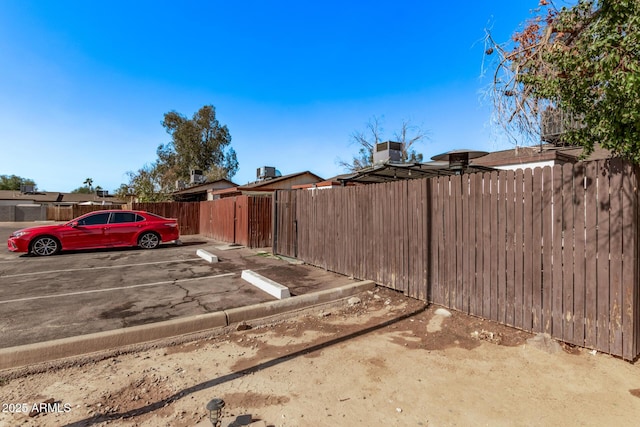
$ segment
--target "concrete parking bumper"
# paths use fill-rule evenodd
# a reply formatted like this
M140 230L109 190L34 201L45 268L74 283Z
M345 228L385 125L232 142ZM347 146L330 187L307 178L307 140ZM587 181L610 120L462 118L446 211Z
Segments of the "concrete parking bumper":
M13 368L96 352L110 350L129 345L138 344L221 327L289 312L345 298L364 291L373 289L376 284L372 281L362 281L331 289L284 299L211 313L132 327L26 345L0 349L0 370Z

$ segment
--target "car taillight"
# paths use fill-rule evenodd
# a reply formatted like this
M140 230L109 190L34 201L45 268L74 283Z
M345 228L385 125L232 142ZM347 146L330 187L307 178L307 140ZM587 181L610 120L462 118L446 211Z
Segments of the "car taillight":
M179 225L176 223L165 223L165 226L173 227L177 227Z

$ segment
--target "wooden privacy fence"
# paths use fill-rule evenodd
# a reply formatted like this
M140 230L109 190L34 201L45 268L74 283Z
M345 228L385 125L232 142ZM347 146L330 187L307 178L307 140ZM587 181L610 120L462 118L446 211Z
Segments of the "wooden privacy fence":
M260 247L271 246L272 212L271 196L249 196L245 195L204 202L200 202L200 234L218 240L231 243L235 243L250 247Z
M559 165L532 170L500 171L316 191L278 191L275 196L274 253L295 257L326 269L364 279L370 279L414 297L532 332L545 332L562 341L616 355L632 361L640 352L640 302L638 169L627 163L615 160Z
M204 236L224 242L235 243L235 197L231 197L210 201L204 201L199 203L200 209L200 233Z
M183 202L157 202L155 203L132 203L130 209L146 211L168 218L177 218L179 225L181 235L188 235L199 234L200 214L199 203Z
M121 209L121 206L117 205L73 205L69 206L47 206L47 220L60 221L69 221L79 216L92 212L100 210L106 210Z

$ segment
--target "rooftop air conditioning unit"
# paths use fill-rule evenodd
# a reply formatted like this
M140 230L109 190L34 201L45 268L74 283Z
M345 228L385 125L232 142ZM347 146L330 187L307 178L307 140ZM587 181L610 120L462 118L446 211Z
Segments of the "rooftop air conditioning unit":
M107 197L108 195L108 190L97 190L96 193L98 197Z
M205 182L206 178L202 175L202 170L194 169L193 168L190 172L190 184L199 184Z
M176 180L175 185L175 187L177 191L182 190L186 188L186 184L184 181L180 180Z
M275 167L263 166L264 167L257 168L257 170L256 175L258 180L263 180L273 178L275 178L277 175Z
M540 118L540 137L542 141L560 146L564 146L565 144L563 137L566 132L584 127L582 122L571 114L567 113L560 109L550 107L542 111Z
M386 141L375 145L375 150L373 154L373 163L378 164L390 162L402 162L402 143L398 142Z
M31 184L21 184L20 187L20 192L24 194L30 194L35 192L35 185Z

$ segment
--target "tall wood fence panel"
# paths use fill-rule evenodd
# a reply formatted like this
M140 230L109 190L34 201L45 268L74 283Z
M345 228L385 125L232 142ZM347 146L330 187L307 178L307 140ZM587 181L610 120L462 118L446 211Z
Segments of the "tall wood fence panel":
M73 213L73 206L53 206L49 205L51 206L47 206L47 220L54 221L69 221L74 218Z
M545 332L562 341L632 359L640 353L640 282L638 224L640 220L637 190L639 170L626 163L614 160L513 171L503 171L326 190L279 191L276 195L275 210L274 252L299 258L305 262L347 275L371 280L417 298L532 332Z
M253 248L260 247L270 247L272 244L272 228L273 224L272 217L273 209L271 196L249 196L247 202L247 238L244 243L240 243Z
M235 198L225 198L217 200L200 202L200 233L204 236L224 242L235 243Z
M200 234L224 242L235 243L250 247L261 247L272 246L272 198L268 196L249 196L245 195L220 199L212 201L200 202Z
M200 233L200 208L199 203L187 202L158 202L156 203L131 203L132 209L146 211L168 218L177 218L179 225L181 235L191 235Z
M273 202L275 206L276 216L274 220L273 241L273 249L274 253L292 257L298 257L298 244L296 210L296 199L299 194L302 194L302 190L298 191L275 191L273 198ZM321 231L317 229L313 232L313 236L318 239L317 246L323 246L319 242L323 237ZM321 259L314 262L309 261L310 264L317 265L327 268L326 264L322 264ZM304 231L311 233L311 227L309 223ZM314 206L310 209L316 210ZM312 249L306 248L307 251Z

